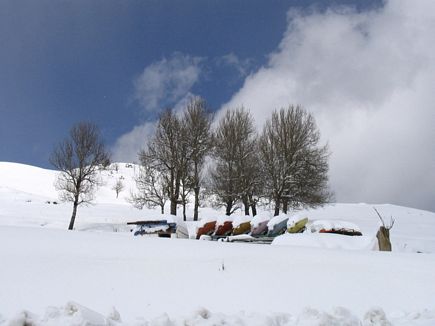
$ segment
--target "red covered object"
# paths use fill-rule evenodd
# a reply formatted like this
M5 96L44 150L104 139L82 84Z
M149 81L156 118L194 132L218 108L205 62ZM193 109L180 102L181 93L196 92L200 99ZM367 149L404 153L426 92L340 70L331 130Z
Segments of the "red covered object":
M214 233L216 225L216 221L212 221L204 224L204 226L200 227L197 232L197 238L198 240L201 236L202 235L211 235Z
M216 236L227 236L231 234L233 230L233 226L232 221L225 221L224 224L219 225L215 233Z

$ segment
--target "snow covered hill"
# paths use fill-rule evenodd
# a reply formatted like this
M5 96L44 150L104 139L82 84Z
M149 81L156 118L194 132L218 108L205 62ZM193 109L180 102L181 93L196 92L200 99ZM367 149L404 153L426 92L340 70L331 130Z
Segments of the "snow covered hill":
M58 195L54 186L56 177L58 172L53 170L48 170L32 166L22 164L5 162L0 162L0 188L3 191L10 190L29 195L30 200L32 195L44 200L57 200ZM128 198L130 190L134 190L134 175L139 166L127 163L112 163L108 170L104 170L99 174L104 184L98 189L95 203L126 204L125 199ZM125 188L120 194L117 200L115 191L112 189L118 179L124 183Z
M368 245L352 244L346 236L306 234L284 236L274 245L242 244L173 239L163 239L132 236L125 222L140 219L161 217L158 210L137 210L126 201L134 187L133 177L137 167L123 163L100 175L105 184L98 190L94 205L79 207L76 223L77 230L94 232L72 232L66 230L72 209L71 203L59 203L54 185L56 172L20 164L0 162L0 325L260 325L390 325L435 325L435 213L387 204L374 206L388 219L391 215L396 221L391 233L393 253L371 251ZM369 243L374 237L380 223L370 204L336 204L296 213L312 220L343 220L357 224ZM200 215L208 219L223 213L210 208L201 208ZM117 199L112 187L121 178L126 187Z

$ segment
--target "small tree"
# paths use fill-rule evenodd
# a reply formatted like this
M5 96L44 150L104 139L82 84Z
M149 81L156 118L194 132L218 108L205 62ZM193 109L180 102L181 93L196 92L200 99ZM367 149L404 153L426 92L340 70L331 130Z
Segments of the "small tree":
M107 168L110 163L110 156L102 141L98 127L94 124L87 122L82 122L73 126L70 131L69 137L55 147L50 157L50 161L53 166L60 171L55 186L60 193L61 200L73 202L73 210L68 229L73 230L78 206L83 203L88 203L92 201L95 189L99 184L98 172L99 168Z
M121 179L118 179L117 181L112 188L112 190L114 190L116 194L116 198L118 198L120 192L124 190L125 187L124 184Z
M144 150L139 155L141 166L138 174L135 178L136 186L139 192L132 192L130 200L134 206L141 209L145 206L149 208L160 207L161 209L161 213L164 214L164 207L167 200L167 191L165 187L167 186L161 174L153 164L153 162Z

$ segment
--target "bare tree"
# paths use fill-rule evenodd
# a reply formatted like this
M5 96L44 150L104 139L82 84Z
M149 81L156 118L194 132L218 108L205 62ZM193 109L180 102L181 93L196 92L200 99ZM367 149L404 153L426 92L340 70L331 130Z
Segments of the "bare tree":
M255 152L256 136L252 117L249 112L243 108L239 108L234 110L229 110L221 120L213 138L215 147L213 152L214 162L214 167L210 174L211 178L211 192L215 194L220 202L226 207L226 215L232 214L237 207L235 204L241 199L245 207L245 214L249 215L250 199L253 195L257 164L255 157Z
M135 179L136 185L138 192L131 192L130 200L136 208L142 209L144 205L149 208L153 208L159 206L161 209L161 213L164 214L164 207L167 200L167 194L166 185L161 174L153 165L153 160L149 159L145 152L141 152L139 156L141 164L139 172Z
M164 188L167 192L167 196L170 201L170 212L173 216L177 214L177 206L180 202L180 188L185 167L186 156L184 152L185 147L182 141L182 130L179 118L175 114L170 108L161 114L156 127L155 135L148 145L147 149L140 154L143 158L150 162L154 169L159 172L164 184Z
M319 146L320 135L312 115L299 106L289 106L288 108L273 112L271 119L266 122L259 140L259 151L262 168L263 183L266 194L275 204L275 215L279 215L280 207L286 214L289 206L294 208L301 207L314 207L328 201L332 197L327 188L328 174L328 146Z
M186 211L186 207L189 201L189 195L191 192L193 187L192 182L192 172L190 168L191 161L190 158L190 148L189 143L188 130L185 126L184 121L180 121L179 128L180 128L178 132L180 136L178 150L179 152L178 159L179 157L177 171L180 177L180 198L179 202L182 206L183 221L187 221Z
M116 194L116 198L118 198L120 192L124 190L125 187L124 184L121 179L118 179L117 181L112 188L112 190L114 190Z
M376 236L378 240L379 250L382 251L392 251L392 247L390 239L390 228L391 230L394 225L395 221L391 216L390 223L386 225L384 220L376 208L374 208L374 209L378 216L381 221L382 225L379 229L376 235Z
M242 108L235 111L234 127L236 128L236 137L233 141L236 148L236 157L235 155L237 182L237 187L238 196L242 202L244 207L245 215L249 215L249 211L250 207L254 207L254 214L255 210L255 204L253 200L258 179L258 161L256 158L256 148L257 140L256 131L254 125L254 121L250 113Z
M257 204L262 196L263 194L263 179L261 175L261 165L259 162L260 158L258 150L258 139L256 139L256 142L250 155L249 154L250 159L247 163L245 169L245 174L250 177L247 178L248 181L246 189L247 203L251 209L252 213L252 217L257 215ZM245 207L245 215L249 215L248 214Z
M53 166L60 171L55 185L60 194L61 200L73 202L73 210L68 229L73 230L78 206L83 203L88 203L92 201L95 189L99 184L98 171L101 167L106 169L110 163L110 157L102 141L98 127L94 124L87 122L82 122L73 126L70 131L69 137L55 147L50 157L50 161Z
M183 220L185 221L187 220L186 211L186 207L189 202L189 196L191 192L193 187L191 183L191 179L189 175L188 176L188 171L186 168L186 173L183 174L181 183L180 188L180 200L182 207Z
M183 183L183 192L182 190L183 203L185 203L187 198L185 188L194 190L194 221L198 220L199 198L202 180L201 175L205 159L211 148L211 143L210 139L211 135L210 129L211 127L212 115L208 109L204 100L199 97L194 97L188 104L183 116L182 123L184 130L184 140L187 145L187 156L188 160Z

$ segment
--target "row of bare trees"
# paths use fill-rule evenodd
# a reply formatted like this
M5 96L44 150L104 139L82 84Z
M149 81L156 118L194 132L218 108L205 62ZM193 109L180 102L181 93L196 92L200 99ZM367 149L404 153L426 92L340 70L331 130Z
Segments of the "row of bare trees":
M191 100L183 112L177 114L172 110L166 110L160 116L154 136L148 143L146 149L140 152L141 171L136 180L138 191L132 195L132 202L139 207L147 206L151 207L160 206L163 214L166 201L170 201L170 214L177 215L177 205L183 205L183 218L186 218L186 206L189 196L194 195L194 220L198 220L198 211L201 190L212 198L215 206L224 206L228 216L242 205L246 215L256 215L256 206L261 198L274 203L276 216L281 210L287 214L288 208L313 207L327 202L331 196L327 186L328 178L328 146L320 146L320 135L312 115L299 106L293 106L273 112L272 116L265 124L261 134L257 133L251 113L242 107L226 111L214 131L211 131L213 117L202 98L196 97Z
M258 202L263 199L273 203L276 216L281 210L286 214L289 208L312 207L326 203L332 197L328 190L328 147L319 145L320 135L312 115L299 106L293 106L273 112L271 118L265 122L262 132L257 133L251 113L242 107L226 111L212 132L213 115L202 98L194 97L181 113L169 109L161 113L153 136L147 144L146 148L139 153L140 171L136 179L137 191L131 195L131 201L137 207L160 207L163 214L166 202L170 201L170 214L177 215L177 206L182 205L184 219L186 219L186 206L190 197L194 197L194 220L198 219L201 193L208 195L216 206L224 206L228 216L242 205L246 215L255 215ZM64 200L73 202L73 209L69 229L73 229L78 205L82 203L91 202L95 187L99 185L98 170L110 165L110 156L103 143L98 129L95 124L85 122L74 125L69 136L53 150L50 161L60 172L56 186ZM117 197L123 186L120 181L114 188Z
M194 219L198 220L198 211L204 164L208 155L212 158L209 169L207 187L208 193L214 197L216 206L226 206L226 214L231 215L238 207L238 201L243 204L246 215L256 215L256 205L260 198L266 198L274 202L276 216L281 208L285 214L289 208L312 207L325 203L331 196L327 189L328 155L327 146L319 146L320 136L313 117L300 107L293 106L273 112L272 117L265 124L261 134L257 135L251 114L243 108L227 111L219 122L215 132L211 132L212 115L201 98L193 98L180 117L170 109L161 114L154 137L139 155L141 166L136 182L138 192L132 194L132 202L138 207L161 207L162 214L168 198L171 204L171 214L176 215L178 205L183 204L183 215L186 220L186 206L189 194L194 192ZM83 203L89 203L93 198L94 191L101 182L97 172L110 166L110 156L102 141L99 130L95 124L83 122L73 126L68 137L54 148L49 160L60 172L56 182L62 200L73 202L73 210L68 229L73 230L78 206ZM374 208L382 223L377 235L380 251L391 251L390 230L395 222L393 218L387 225L379 212ZM124 187L120 178L113 187L117 197Z

